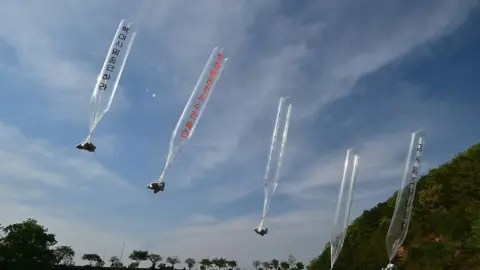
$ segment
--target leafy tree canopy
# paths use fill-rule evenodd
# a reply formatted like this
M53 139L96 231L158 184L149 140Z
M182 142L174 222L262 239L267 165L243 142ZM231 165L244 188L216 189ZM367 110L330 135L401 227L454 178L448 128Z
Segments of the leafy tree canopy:
M440 167L431 170L419 180L417 187L409 230L407 238L399 250L394 262L400 269L409 270L429 270L440 269L457 270L480 269L480 212L480 144L476 144ZM390 199L366 211L349 226L342 251L335 265L335 270L380 269L387 265L387 254L385 244L385 238L395 204L396 193ZM310 270L330 270L330 248L328 243L323 252L318 257L314 258L308 268Z

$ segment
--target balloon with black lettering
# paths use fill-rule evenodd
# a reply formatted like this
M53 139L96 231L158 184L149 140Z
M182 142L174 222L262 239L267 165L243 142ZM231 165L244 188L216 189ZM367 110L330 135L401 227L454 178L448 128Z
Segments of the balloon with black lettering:
M174 159L176 154L186 141L191 138L209 100L213 92L215 86L221 75L227 61L223 48L219 47L215 47L203 70L197 83L193 90L191 95L174 129L170 140L168 153L165 166L157 180L147 185L147 188L151 189L155 194L165 189L165 174L171 165Z
M411 214L413 207L413 203L415 196L416 185L420 177L420 172L422 157L424 151L425 141L425 133L420 130L412 133L412 136L409 148L404 173L400 187L396 195L397 197L394 211L386 237L386 247L389 260L389 266L385 269L390 269L394 267L392 261L395 257L399 249L403 243L407 235Z
M97 82L95 86L94 90L90 99L90 103L92 111L90 121L90 127L89 132L85 140L76 146L77 149L85 150L91 152L95 152L96 147L92 142L92 136L97 126L104 116L109 110L113 100L129 54L132 45L136 34L136 30L133 26L133 23L127 20L123 19L120 23L111 44L102 68L97 78Z

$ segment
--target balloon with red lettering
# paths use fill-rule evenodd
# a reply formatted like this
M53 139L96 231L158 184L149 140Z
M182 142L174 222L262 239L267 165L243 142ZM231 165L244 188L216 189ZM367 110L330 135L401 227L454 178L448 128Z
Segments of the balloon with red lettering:
M272 138L264 180L264 198L262 219L261 220L259 226L254 229L256 233L262 236L268 233L268 228L265 227L265 219L268 212L271 200L278 185L278 181L286 144L287 140L289 125L292 107L289 103L285 110L284 105L289 98L287 97L281 97L279 101L275 123ZM282 129L281 126L283 126L282 140L280 145L276 144L278 131ZM275 174L271 177L270 173L273 168ZM273 153L279 153L276 155ZM276 161L276 163L271 161Z
M403 243L407 235L415 194L416 187L420 174L421 161L424 150L425 140L425 133L420 130L413 133L411 140L401 185L396 195L397 197L394 211L386 237L386 247L389 260L389 264L386 269L391 269L395 266L392 263L400 247Z
M338 198L337 205L331 230L330 239L331 265L331 269L333 269L335 263L342 249L346 234L349 222L352 202L352 196L355 185L359 158L358 152L354 149L349 149L347 152L344 167Z
M166 163L161 173L159 178L152 183L148 184L147 188L152 189L155 194L165 189L165 182L164 178L166 172L171 165L174 159L176 154L186 141L189 140L192 136L213 92L215 86L221 75L227 61L223 48L215 47L203 70L197 83L193 90L191 95L174 129L170 140Z
M95 129L104 116L109 110L113 100L129 54L132 45L136 34L136 30L133 26L133 23L127 20L123 19L120 23L114 37L109 49L102 68L97 78L97 82L90 100L92 112L90 120L90 129L88 135L84 141L76 146L77 149L85 150L93 153L97 147L92 143L92 136Z

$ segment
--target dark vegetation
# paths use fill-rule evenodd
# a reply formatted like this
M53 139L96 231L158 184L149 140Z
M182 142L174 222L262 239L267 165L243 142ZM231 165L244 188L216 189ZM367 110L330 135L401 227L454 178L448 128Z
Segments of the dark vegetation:
M419 180L408 234L394 261L399 269L410 270L467 270L480 269L480 144L477 144L455 157L449 162L436 169L431 170ZM386 266L388 258L385 245L385 239L395 204L396 194L386 201L365 212L349 226L343 249L335 265L334 270L378 270ZM313 260L308 268L310 270L325 270L330 269L330 249L328 243L322 254Z
M4 227L0 226L0 270L15 270L88 269L92 270L109 268L111 269L138 268L141 262L145 261L151 263L150 267L145 269L155 269L174 270L176 265L183 263L178 257L174 256L164 258L158 254L154 254L144 250L133 250L128 258L131 262L125 265L118 256L111 256L106 263L98 254L82 254L81 260L88 262L82 266L75 266L75 251L69 246L62 246L58 245L54 234L51 233L34 219L29 219L23 222L14 224ZM213 268L220 269L232 269L237 268L237 261L223 258L203 259L197 261L193 258L187 258L182 261L187 266L182 270L190 270L194 269L207 270ZM286 261L279 262L276 258L269 262L264 262L254 261L253 264L256 270L263 270L260 266L267 268L273 268L283 270L303 270L304 266L302 262L297 262L295 258L290 255Z
M421 177L417 189L408 236L393 262L403 270L480 270L480 144L477 144L447 163ZM75 252L70 246L58 246L54 235L35 220L30 219L23 222L4 227L0 226L0 269L17 270L38 270L86 268L90 269L119 268L137 268L143 260L151 263L150 269L173 269L182 262L178 257L172 256L167 258L141 250L135 250L127 257L132 261L125 266L116 255L105 261L97 254L83 254L81 258L88 263L83 266L74 266ZM387 255L385 245L385 238L396 199L395 195L386 201L365 212L352 223L348 230L343 249L335 265L335 270L379 270L387 264ZM237 267L237 261L222 258L197 260L186 257L183 261L189 270L196 269L207 270L212 268L224 269ZM257 270L277 269L284 270L304 270L303 263L297 262L293 256L284 261L272 260L267 262L253 261L252 265ZM330 270L330 252L328 243L322 254L313 260L307 270Z

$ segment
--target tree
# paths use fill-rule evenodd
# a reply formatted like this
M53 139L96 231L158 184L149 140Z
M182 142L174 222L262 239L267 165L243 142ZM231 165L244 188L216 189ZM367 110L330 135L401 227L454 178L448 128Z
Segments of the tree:
M54 234L48 233L48 230L41 225L39 225L35 219L29 219L23 222L14 224L1 228L3 234L0 240L0 252L1 256L0 261L0 267L4 269L47 269L52 267L57 260L54 252L52 248L57 242Z
M446 163L422 176L418 180L407 237L400 248L394 262L399 269L414 270L452 269L457 270L480 269L480 238L476 237L480 232L480 144L476 144ZM398 191L385 202L380 203L371 209L363 212L348 228L342 251L335 264L335 269L351 270L356 269L379 269L385 266L385 255L384 242L395 205ZM308 268L310 270L330 269L330 248L327 244L322 253L312 261Z
M155 268L157 263L163 260L163 259L160 255L156 254L148 254L147 258L149 259L147 260L150 260L152 264L151 268Z
M285 270L289 269L290 265L288 262L289 261L282 261L280 264L281 269Z
M258 260L254 260L252 263L253 267L254 265L255 270L258 270L259 265L260 267L261 262Z
M299 261L295 263L297 264L295 265L298 270L303 270L305 267L303 263Z
M293 268L295 266L296 260L296 259L293 255L289 255L287 261L289 264L289 268Z
M220 269L225 268L227 265L227 260L223 258L214 258L216 259L212 259L213 264L214 264Z
M209 269L213 263L212 262L210 259L203 259L200 261L200 265L203 266L205 267L203 268Z
M58 266L62 265L63 266L71 266L75 265L74 261L75 253L73 249L69 246L59 246L54 249L54 253L56 258L56 260L55 264Z
M123 263L121 263L119 258L116 256L112 256L109 260L111 263L111 268L123 268Z
M176 263L177 264L181 262L178 257L174 256L170 257L167 257L166 260L167 263L171 264L172 268L175 269L174 267Z
M228 267L232 268L232 269L236 267L237 266L237 262L234 260L231 260L227 261L227 263Z
M262 262L263 269L267 270L272 266L271 262Z
M136 261L131 263L128 265L128 268L138 268L139 264L139 263L140 262Z
M186 258L184 262L188 267L189 270L190 270L195 266L196 262L194 258Z
M279 267L279 262L278 260L274 258L271 262L271 264L275 270L277 270Z
M97 263L103 260L101 258L98 254L83 254L82 259L88 261L90 266L93 266L94 263Z
M131 254L129 255L129 259L130 259L136 262L138 267L139 264L143 261L149 260L148 259L148 255L149 255L148 251L138 250L133 250ZM130 263L129 268L131 268L130 266L133 264L131 264Z
M103 267L105 265L105 261L104 263L103 259L100 258L97 262L96 260L95 267Z

